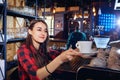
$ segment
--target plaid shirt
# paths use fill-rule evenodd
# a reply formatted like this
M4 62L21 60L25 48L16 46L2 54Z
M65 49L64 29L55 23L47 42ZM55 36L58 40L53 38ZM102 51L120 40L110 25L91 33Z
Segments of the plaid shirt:
M19 76L20 80L38 80L40 79L36 76L36 72L38 68L35 63L36 63L34 57L33 58L31 51L25 46L27 45L23 45L18 49L17 53L18 57L18 63L19 67L18 68L19 72ZM51 59L53 59L57 56L58 56L60 52L54 50L50 50L49 55ZM35 50L36 49L32 46L30 46L30 47L32 51L32 52L37 53Z

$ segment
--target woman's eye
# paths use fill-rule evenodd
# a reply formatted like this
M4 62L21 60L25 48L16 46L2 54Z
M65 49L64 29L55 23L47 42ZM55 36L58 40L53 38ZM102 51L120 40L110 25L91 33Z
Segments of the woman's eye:
M42 31L41 29L37 29L37 31ZM46 32L47 33L49 31L45 30L43 31Z
M41 29L37 29L37 31L41 31Z
M45 32L48 32L46 29Z

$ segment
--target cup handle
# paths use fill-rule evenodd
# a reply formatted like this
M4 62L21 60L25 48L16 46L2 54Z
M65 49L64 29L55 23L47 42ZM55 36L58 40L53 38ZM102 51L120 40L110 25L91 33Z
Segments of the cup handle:
M78 48L80 52L80 49L81 49L79 44L77 42L76 44L76 48Z
M79 46L77 42L76 45L77 49Z

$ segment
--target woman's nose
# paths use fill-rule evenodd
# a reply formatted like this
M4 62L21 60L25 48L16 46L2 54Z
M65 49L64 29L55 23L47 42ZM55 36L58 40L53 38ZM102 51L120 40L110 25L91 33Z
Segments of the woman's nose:
M44 31L42 31L42 35L44 35L45 37L46 33L45 31Z

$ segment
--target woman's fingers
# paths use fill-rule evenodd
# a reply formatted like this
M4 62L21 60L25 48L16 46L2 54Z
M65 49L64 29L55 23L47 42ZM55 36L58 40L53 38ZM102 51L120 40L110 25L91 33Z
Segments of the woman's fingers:
M68 55L67 57L70 62L73 58L73 56Z
M65 54L66 58L70 61L71 60L75 57L73 56L81 56L81 54L79 52L72 49L70 49L66 51Z
M62 62L70 61L76 56L82 56L81 53L75 50L71 49L67 50L61 53L61 55L59 57Z
M81 56L81 53L75 50L71 49L69 49L70 53L67 54L75 56L77 55Z

